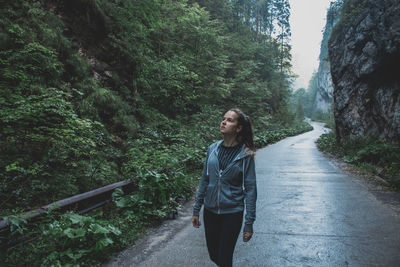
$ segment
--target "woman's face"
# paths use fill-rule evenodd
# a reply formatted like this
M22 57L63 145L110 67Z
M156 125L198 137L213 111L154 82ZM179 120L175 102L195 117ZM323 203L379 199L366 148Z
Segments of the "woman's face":
M232 111L227 111L229 112L226 112L220 125L220 132L223 134L235 135L239 133L242 128L242 126L238 125L238 115L236 112Z

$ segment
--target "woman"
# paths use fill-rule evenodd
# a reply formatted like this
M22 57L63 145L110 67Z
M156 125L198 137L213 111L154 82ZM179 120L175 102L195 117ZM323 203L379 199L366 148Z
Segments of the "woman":
M193 209L192 223L197 229L201 224L199 218L199 213L202 205L204 204L204 212L203 216L205 228L206 241L210 259L219 266L228 267L232 266L232 258L236 242L242 226L243 216L243 211L246 210L245 221L245 225L243 231L243 241L246 242L250 240L253 234L253 223L255 219L256 199L257 195L256 186L256 176L255 171L253 134L250 119L240 110L235 108L226 112L220 125L220 131L223 135L223 139L211 145L208 149L207 155L200 184L197 192L196 199Z

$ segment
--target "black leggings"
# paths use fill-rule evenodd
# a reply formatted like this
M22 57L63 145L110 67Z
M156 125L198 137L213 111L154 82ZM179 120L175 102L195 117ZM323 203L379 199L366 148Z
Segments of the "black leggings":
M221 267L232 267L232 260L236 242L241 229L243 218L243 212L240 212L228 214L215 214L208 210L204 208L204 222L206 241L209 254L211 260Z

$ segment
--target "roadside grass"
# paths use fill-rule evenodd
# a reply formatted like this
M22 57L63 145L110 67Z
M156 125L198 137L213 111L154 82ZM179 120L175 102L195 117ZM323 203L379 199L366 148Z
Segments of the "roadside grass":
M351 164L363 170L381 178L389 184L389 186L395 190L400 191L400 146L397 144L391 144L387 143L383 140L374 139L372 138L368 139L346 140L343 141L341 146L337 144L335 132L321 135L317 142L317 146L319 150L329 154L336 158L340 159L346 163Z
M265 146L279 141L287 137L296 135L309 131L313 130L313 127L309 124L305 122L301 122L290 128L280 129L279 130L267 131L257 134L254 136L254 140L256 148L260 148Z

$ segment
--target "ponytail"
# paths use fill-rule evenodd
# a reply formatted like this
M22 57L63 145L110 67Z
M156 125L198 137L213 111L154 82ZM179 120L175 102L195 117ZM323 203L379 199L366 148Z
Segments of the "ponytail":
M253 136L252 124L250 119L249 116L245 115L240 109L236 108L233 108L229 110L235 112L238 116L238 125L242 126L242 130L238 133L238 141L245 144L246 148L247 148L252 151L251 152L252 156L254 155L255 149L254 143Z

